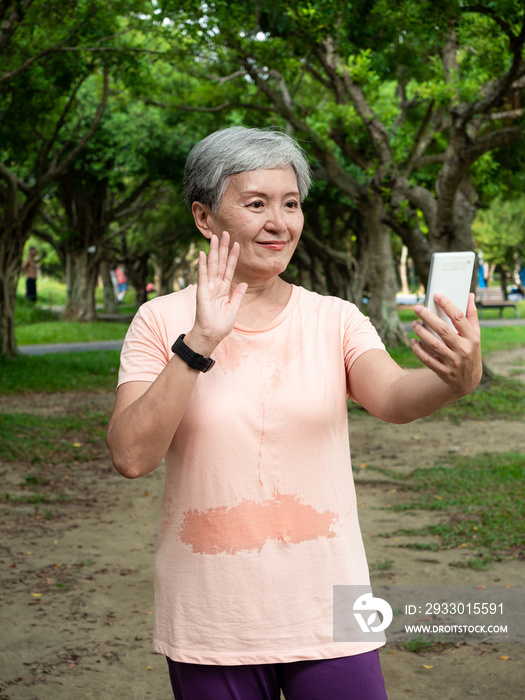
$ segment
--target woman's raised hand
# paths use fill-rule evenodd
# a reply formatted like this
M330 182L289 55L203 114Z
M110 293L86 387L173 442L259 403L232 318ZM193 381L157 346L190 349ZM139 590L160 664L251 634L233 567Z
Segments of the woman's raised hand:
M463 396L473 391L479 384L482 374L482 363L480 339L480 330L474 296L471 292L466 313L464 315L445 295L437 294L433 297L437 304L451 320L456 331L441 319L424 307L417 305L414 310L425 324L440 337L437 337L418 321L413 322L413 327L421 342L412 339L413 353L459 396Z
M190 347L197 352L209 356L220 342L232 331L240 306L248 285L244 283L239 283L232 292L231 286L240 251L240 247L237 241L229 250L230 237L228 231L223 231L220 242L216 235L212 234L210 241L210 248L208 256L201 251L199 255L198 270L196 317L194 327L187 337L187 342Z

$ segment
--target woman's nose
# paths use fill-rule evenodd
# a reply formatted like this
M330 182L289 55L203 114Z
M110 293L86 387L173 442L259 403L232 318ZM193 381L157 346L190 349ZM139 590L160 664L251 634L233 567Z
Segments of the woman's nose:
M285 231L287 227L284 218L283 213L279 207L269 209L267 220L265 224L265 229L269 231L277 233L281 233Z

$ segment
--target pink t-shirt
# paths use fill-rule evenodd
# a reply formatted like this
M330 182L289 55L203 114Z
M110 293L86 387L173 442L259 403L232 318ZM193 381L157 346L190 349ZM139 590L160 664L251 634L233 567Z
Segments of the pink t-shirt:
M210 372L200 375L166 458L166 479L159 520L155 564L155 617L154 650L178 661L207 664L258 664L341 657L368 651L383 643L333 642L332 615L333 585L369 584L368 569L359 526L349 447L347 403L347 376L353 362L363 351L385 348L369 321L350 303L294 287L288 305L267 327L254 329L237 326L212 354L217 363ZM194 326L196 289L194 285L174 294L153 299L141 307L129 329L122 352L119 384L131 381L153 382L172 356L170 348L176 338Z

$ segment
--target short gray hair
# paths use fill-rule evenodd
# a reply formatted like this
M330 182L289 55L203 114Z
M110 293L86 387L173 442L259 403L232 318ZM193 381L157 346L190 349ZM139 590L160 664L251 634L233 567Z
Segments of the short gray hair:
M291 165L295 172L301 202L307 196L311 181L311 171L304 151L292 137L280 131L240 127L233 127L213 132L195 145L190 153L186 162L184 177L184 192L186 201L190 208L195 200L209 207L213 213L217 213L230 176L254 170L283 168Z

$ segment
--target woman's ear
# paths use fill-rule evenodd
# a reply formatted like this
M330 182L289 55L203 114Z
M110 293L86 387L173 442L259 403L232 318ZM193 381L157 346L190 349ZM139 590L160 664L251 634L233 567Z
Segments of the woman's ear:
M212 234L211 224L210 220L211 214L209 207L199 202L193 202L192 206L191 208L195 223L200 232L208 239L210 239Z

